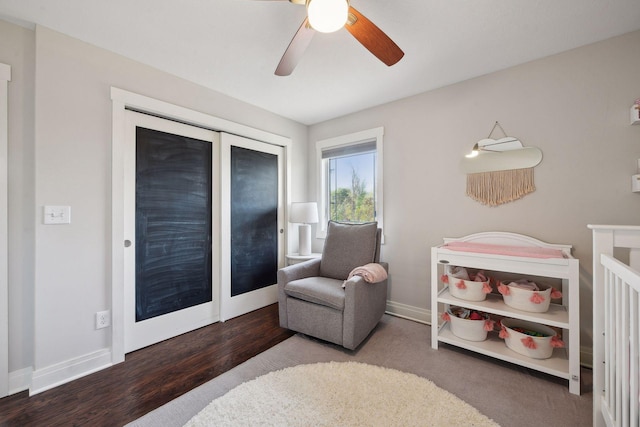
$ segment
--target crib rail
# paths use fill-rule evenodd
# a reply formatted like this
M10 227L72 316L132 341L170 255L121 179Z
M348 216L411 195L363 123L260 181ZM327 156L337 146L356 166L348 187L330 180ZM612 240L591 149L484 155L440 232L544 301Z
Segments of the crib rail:
M640 375L639 369L640 359L640 327L638 310L640 305L640 273L621 262L606 254L601 254L600 260L604 270L604 298L603 302L604 318L603 326L604 344L604 375L600 406L602 415L607 426L624 426L639 427Z

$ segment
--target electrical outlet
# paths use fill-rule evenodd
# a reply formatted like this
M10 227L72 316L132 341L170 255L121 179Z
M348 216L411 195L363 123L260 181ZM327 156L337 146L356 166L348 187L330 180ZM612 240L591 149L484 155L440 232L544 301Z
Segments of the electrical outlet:
M105 328L110 326L110 314L109 310L105 310L107 311L101 311L96 313L95 325L96 329L98 329Z

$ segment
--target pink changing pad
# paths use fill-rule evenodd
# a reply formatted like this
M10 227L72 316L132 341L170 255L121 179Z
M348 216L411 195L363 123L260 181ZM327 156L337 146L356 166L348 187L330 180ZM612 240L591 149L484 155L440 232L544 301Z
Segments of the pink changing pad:
M470 242L451 242L444 245L445 248L450 250L459 251L491 254L524 257L539 258L565 258L564 253L558 249L536 247L514 246L489 244Z

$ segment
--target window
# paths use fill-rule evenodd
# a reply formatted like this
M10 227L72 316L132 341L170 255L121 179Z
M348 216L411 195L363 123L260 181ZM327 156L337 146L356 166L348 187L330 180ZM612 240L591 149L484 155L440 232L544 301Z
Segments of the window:
M320 225L317 230L318 237L323 238L326 234L326 225L329 220L345 222L362 222L377 221L381 229L383 225L382 216L382 144L383 128L377 128L317 142L317 157L319 161L318 194Z

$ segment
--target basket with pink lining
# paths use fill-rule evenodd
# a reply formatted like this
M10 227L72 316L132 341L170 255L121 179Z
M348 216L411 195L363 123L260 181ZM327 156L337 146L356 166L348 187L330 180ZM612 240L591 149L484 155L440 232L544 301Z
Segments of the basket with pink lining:
M487 294L492 292L491 279L486 275L484 271L480 271L476 272L470 271L463 267L451 266L446 266L445 271L441 278L442 282L448 285L450 294L456 298L469 301L484 301Z
M560 338L556 331L547 326L518 319L505 319L501 319L499 337L505 340L505 343L508 348L520 354L536 359L546 359L551 357L554 348L560 348L564 347L564 343Z
M523 311L539 313L548 311L551 299L562 298L562 293L556 289L550 286L539 285L526 279L514 281L507 284L498 281L497 290L503 297L504 303L509 306Z
M442 319L450 323L451 332L458 337L470 341L482 341L486 340L488 332L493 330L495 322L491 319L487 313L468 309L467 308L451 306L441 315Z

